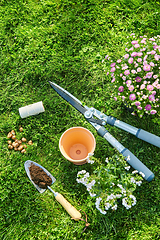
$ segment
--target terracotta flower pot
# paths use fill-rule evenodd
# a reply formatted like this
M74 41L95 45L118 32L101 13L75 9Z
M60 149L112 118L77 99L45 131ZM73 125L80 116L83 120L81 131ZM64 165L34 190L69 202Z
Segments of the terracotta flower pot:
M81 165L87 163L87 158L89 158L89 154L93 154L95 149L96 143L95 139L92 133L88 130L82 127L74 127L65 131L62 135L59 141L59 147L62 154L65 158L76 165Z

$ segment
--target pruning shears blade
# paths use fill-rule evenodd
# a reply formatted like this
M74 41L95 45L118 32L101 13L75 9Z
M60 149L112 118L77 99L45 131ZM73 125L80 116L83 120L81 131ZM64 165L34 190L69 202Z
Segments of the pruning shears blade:
M80 101L67 91L58 85L50 81L49 82L50 84L53 89L64 99L68 102L80 112L83 114L87 111L82 105L82 103Z

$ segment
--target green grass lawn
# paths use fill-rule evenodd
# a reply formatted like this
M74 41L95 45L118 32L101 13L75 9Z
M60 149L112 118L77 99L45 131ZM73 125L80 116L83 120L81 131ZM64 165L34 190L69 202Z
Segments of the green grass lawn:
M74 165L65 159L61 154L58 146L60 137L64 131L73 126L81 126L90 130L96 138L96 149L94 155L102 162L108 157L114 154L114 150L109 143L98 135L93 127L84 119L82 115L60 97L50 86L48 81L52 81L64 88L90 107L92 106L105 113L134 126L150 132L160 137L160 119L156 116L145 115L142 119L131 115L121 104L111 99L111 92L110 79L103 70L101 62L105 55L111 53L118 57L123 53L123 47L127 41L127 37L132 33L139 35L155 36L160 34L160 2L156 0L77 0L0 0L0 48L1 52L0 59L1 68L0 75L0 170L0 235L2 240L27 240L60 239L105 240L109 239L146 240L160 239L159 199L160 195L159 166L160 153L159 148L140 140L128 133L113 127L106 127L113 136L127 148L131 150L155 175L155 179L149 183L145 180L136 192L137 204L128 211L122 206L115 211L109 210L107 214L103 215L96 209L94 201L89 195L84 186L76 182L77 171L84 169L89 170L90 164L79 166ZM81 234L85 226L83 221L74 221L54 198L53 194L48 189L44 194L40 194L29 181L24 168L24 162L29 159L42 165L57 179L52 188L64 195L79 211L80 208L84 219L86 213L90 226ZM26 154L8 149L7 135L13 128L18 138L24 137L33 141L33 145L28 146ZM18 108L40 101L44 104L45 112L38 115L22 119L19 114ZM23 126L23 133L19 132L19 126Z

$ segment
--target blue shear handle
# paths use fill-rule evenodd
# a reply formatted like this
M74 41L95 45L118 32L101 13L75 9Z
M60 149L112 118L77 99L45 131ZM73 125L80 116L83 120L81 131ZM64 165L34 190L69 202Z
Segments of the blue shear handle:
M157 136L141 129L140 128L137 132L136 136L138 136L136 137L147 142L156 146L160 148L160 137Z
M146 180L149 182L153 180L154 176L154 175L140 160L135 156L134 155L134 154L127 149L125 149L121 152L123 156L126 156L126 158L125 158L128 163L135 169L139 172L143 173L145 175L144 178Z
M154 174L132 153L127 149L112 136L104 127L100 127L97 131L99 135L101 135L103 137L114 147L124 156L127 158L125 158L128 163L129 164L135 169L139 172L143 173L144 174L143 178L149 182L154 178Z

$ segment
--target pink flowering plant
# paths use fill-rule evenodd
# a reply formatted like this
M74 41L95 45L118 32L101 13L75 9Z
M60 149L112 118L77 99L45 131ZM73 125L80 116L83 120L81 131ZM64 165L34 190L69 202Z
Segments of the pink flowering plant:
M131 171L130 167L127 162L124 158L124 156L118 153L109 158L106 158L105 163L101 163L97 158L91 157L93 159L89 162L94 165L94 170L91 174L84 169L77 173L77 182L83 184L86 188L91 198L94 200L96 208L103 214L106 214L108 210L117 210L118 205L122 204L126 209L130 209L132 207L137 203L136 198L133 193L142 183L144 175L141 171L139 174L137 170Z
M127 39L131 39L127 43L125 47L125 52L123 56L115 61L111 60L108 54L102 62L108 64L110 69L106 74L111 76L111 82L114 86L114 92L113 96L116 101L119 100L124 102L128 105L134 109L134 114L137 113L139 117L143 117L144 113L151 114L156 114L160 115L160 52L160 35L150 38L146 36L135 37L135 34L131 34L131 36Z

